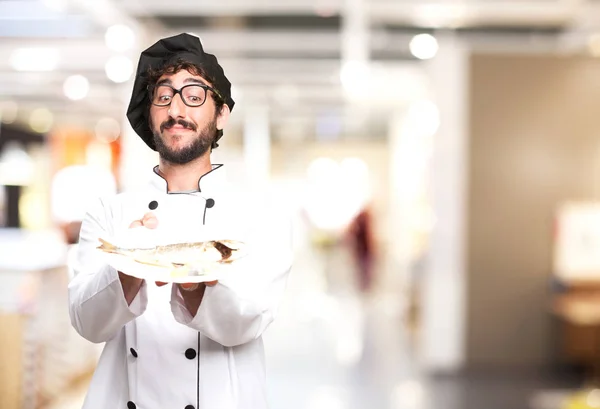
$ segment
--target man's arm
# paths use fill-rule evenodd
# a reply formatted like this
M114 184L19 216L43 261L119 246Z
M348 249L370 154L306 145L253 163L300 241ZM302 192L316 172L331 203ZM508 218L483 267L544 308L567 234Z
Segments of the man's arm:
M81 336L92 342L104 342L114 337L121 328L127 323L143 313L147 304L146 281L133 278L119 272L104 262L96 249L100 237L110 236L112 232L112 220L106 215L110 214L101 200L86 214L82 224L77 256L72 266L75 275L69 284L69 311L72 325Z
M224 346L233 346L243 344L259 337L274 319L283 296L292 262L291 228L289 222L278 219L271 213L269 223L258 223L253 232L250 247L252 253L229 266L226 275L214 286L200 285L196 290L188 291L181 289L179 285L172 285L171 309L177 321L194 329Z

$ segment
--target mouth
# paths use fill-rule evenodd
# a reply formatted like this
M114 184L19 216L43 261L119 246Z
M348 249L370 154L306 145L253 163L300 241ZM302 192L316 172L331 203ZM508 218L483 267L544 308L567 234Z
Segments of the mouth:
M191 131L193 130L188 127L187 127L180 125L175 125L164 129L167 131L172 132L170 133L176 132L187 131Z
M171 118L169 120L162 123L159 130L163 131L166 130L172 132L193 131L197 130L194 124L190 122L182 120L177 121Z

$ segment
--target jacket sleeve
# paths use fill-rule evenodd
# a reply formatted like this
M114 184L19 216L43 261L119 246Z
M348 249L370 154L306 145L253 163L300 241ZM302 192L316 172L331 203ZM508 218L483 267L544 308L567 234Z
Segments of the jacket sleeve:
M99 243L98 238L112 236L112 223L109 210L102 201L98 201L86 214L82 223L77 253L71 266L74 276L68 285L69 305L69 311L72 325L81 336L90 341L96 343L105 342L113 338L124 325L143 313L147 305L147 291L145 281L130 306L127 304L117 271L103 261L100 253L96 248Z
M272 212L267 220L259 218L248 235L249 255L228 266L218 284L212 287L207 287L202 301L195 317L189 313L177 286L172 286L171 308L174 316L177 321L200 332L221 345L229 347L243 344L260 337L269 325L274 320L284 293L292 263L292 249L291 222L289 217L277 217Z

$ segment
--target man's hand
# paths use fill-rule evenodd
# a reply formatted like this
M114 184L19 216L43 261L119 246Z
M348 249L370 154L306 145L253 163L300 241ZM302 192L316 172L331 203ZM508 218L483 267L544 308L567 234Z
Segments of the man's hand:
M185 283L177 284L181 290L188 291L193 291L197 289L200 285L205 285L210 287L214 286L218 283L218 279L214 281L210 281L202 283ZM163 286L169 283L164 282L158 282L157 280L156 285L159 286Z
M129 228L141 227L145 227L153 229L157 227L158 225L158 221L156 217L153 212L149 212L144 215L142 219L133 221L130 225Z
M185 305L187 309L194 318L199 307L201 303L207 286L211 287L217 284L219 281L209 281L211 282L195 283L185 283L177 284L180 290ZM163 285L167 283L158 283L157 281L157 285Z
M207 286L211 287L216 285L219 281L211 281L203 283L185 283L177 284L184 299L187 308L192 315L195 316L203 297L205 290ZM133 300L141 287L143 279L136 278L119 272L119 277L123 286L125 297L129 305ZM153 229L158 226L158 221L156 217L152 212L147 212L143 218L132 222L128 228L144 227ZM167 284L166 282L159 282L155 282L157 286L163 286Z
M181 283L175 284L178 286L186 307L192 316L194 318L201 303L207 286L210 287L214 286L219 282L215 280L215 281L204 282L200 283ZM162 286L168 283L162 282L156 282L156 285Z
M144 280L139 278L127 275L119 271L118 273L123 289L127 304L130 305L142 286ZM158 226L158 221L155 215L151 212L144 214L143 219L135 220L130 224L129 228L144 227L153 229Z

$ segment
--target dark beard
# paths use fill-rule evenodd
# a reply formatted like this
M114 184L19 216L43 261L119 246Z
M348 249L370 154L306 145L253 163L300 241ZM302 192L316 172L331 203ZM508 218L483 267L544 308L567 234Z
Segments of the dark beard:
M155 147L161 158L169 163L181 165L186 164L202 156L210 149L216 134L216 117L200 131L196 133L196 137L190 145L179 150L174 150L170 148L165 144L161 134L164 129L168 129L177 124L181 125L195 132L198 128L192 123L182 120L175 120L171 118L160 125L160 132L153 131Z

